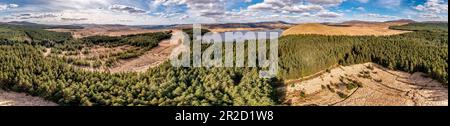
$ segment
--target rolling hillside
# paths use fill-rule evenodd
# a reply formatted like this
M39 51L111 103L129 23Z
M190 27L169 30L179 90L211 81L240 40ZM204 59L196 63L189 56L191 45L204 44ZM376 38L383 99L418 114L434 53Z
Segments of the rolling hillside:
M335 25L329 24L309 23L305 24L301 24L293 27L283 32L283 36L289 35L308 34L333 35L343 35L356 36L373 35L378 36L391 35L404 33L408 31L406 31L392 30L388 28L394 24L392 23L363 23L357 22L359 23L333 24Z

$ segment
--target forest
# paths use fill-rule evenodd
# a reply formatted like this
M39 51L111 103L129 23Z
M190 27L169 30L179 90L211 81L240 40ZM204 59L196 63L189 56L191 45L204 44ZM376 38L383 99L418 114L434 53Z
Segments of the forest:
M280 68L278 78L266 79L260 79L258 72L259 68L182 68L172 67L169 63L165 63L158 67L152 68L143 73L126 73L114 74L99 72L89 72L78 69L68 64L61 58L49 57L44 57L39 47L47 44L39 45L18 41L26 39L28 35L19 30L13 35L1 31L0 56L0 89L22 92L48 99L62 105L101 106L216 106L266 106L279 104L279 100L276 96L275 84L281 80L295 79L313 74L326 69L334 65L348 65L367 62L374 62L390 68L411 72L423 72L447 85L448 81L448 32L437 32L436 29L443 29L435 24L430 24L418 30L413 27L405 27L405 30L413 30L414 32L390 36L335 36L313 35L294 35L281 37L279 42ZM141 40L147 38L139 35L119 38L98 36L77 40L60 36L56 33L48 38L49 42L61 43L61 48L68 46L72 43L85 43L95 45L110 44L112 45L126 43L136 46L152 46L152 43ZM38 32L34 38L45 38L47 33L54 33L41 30L35 30ZM167 33L155 34L156 38L167 38ZM2 26L2 31L12 30ZM58 49L58 44L53 46Z
M105 106L164 106L185 105L202 106L221 105L225 106L258 105L275 105L274 98L273 89L271 85L272 80L264 79L259 79L257 68L180 68L176 68L167 63L141 74L133 73L112 74L99 72L89 72L73 67L60 58L48 57L44 57L39 49L34 45L23 43L18 43L10 45L0 45L0 52L0 88L20 92L25 92L35 96L39 96L55 102L61 105ZM94 38L84 42L96 44L104 44L110 42L103 39L98 39ZM124 40L133 40L125 36ZM161 34L161 39L168 36Z
M448 32L448 23L412 23L408 24L399 26L391 26L390 29L400 30L415 31L425 31L440 32L438 31Z
M10 25L0 24L0 44L24 43L25 43L33 45L40 45L49 47L59 43L64 43L64 42L72 39L71 33L67 33L53 32L35 28L29 28L22 26Z
M335 36L313 35L303 35L287 36L280 39L280 57L281 63L279 63L281 70L278 78L286 80L299 78L310 75L329 68L335 65L349 65L368 62L374 62L389 68L409 72L423 72L447 85L448 85L448 30L441 29L448 29L446 24L433 24L417 24L420 30L417 30L415 23L400 27L406 30L416 30L418 31L398 35L388 36L362 36L358 37L352 36Z

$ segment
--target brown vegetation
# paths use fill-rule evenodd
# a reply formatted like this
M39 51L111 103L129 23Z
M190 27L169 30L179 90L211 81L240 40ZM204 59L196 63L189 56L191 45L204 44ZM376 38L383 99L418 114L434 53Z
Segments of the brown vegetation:
M169 31L165 29L154 30L137 28L138 27L120 26L115 26L101 25L97 25L99 26L94 26L86 27L83 29L46 29L50 31L61 32L70 32L74 38L80 38L92 36L118 36L129 35L147 33L152 33L154 32Z
M278 88L282 92L286 92L284 95L284 100L286 104L295 105L318 105L355 106L448 106L448 88L435 80L424 77L422 73L417 73L411 74L399 71L388 70L374 63L364 63L366 64L361 64L336 68L332 69L329 73L324 73L318 77ZM303 93L302 97L298 96ZM361 75L369 75L366 77Z
M44 98L30 96L24 93L20 93L5 91L0 89L0 106L57 106L57 104L43 99Z
M389 29L389 26L398 25L400 24L398 23L356 23L348 24L328 25L316 23L308 23L306 24L301 24L293 27L284 31L282 35L284 36L288 35L305 34L312 34L333 35L343 35L356 36L373 35L377 36L392 35L404 33L408 32L406 31L393 30Z

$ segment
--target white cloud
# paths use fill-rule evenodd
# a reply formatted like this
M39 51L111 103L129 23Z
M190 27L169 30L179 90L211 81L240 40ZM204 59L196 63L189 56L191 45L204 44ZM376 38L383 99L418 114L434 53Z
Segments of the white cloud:
M16 8L20 6L16 4L0 4L0 11L9 9L14 8Z
M374 13L370 13L368 14L364 14L364 16L366 16L368 18L378 18L389 19L393 19L398 18L396 16L384 15Z
M317 12L325 10L325 8L329 6L333 6L341 4L344 0L309 0L305 1L299 0L265 0L261 3L256 4L248 7L249 10L258 11L267 11L289 13L296 13L313 12Z
M357 0L358 2L363 3L368 3L370 1L368 0Z
M400 6L402 4L402 0L378 0L378 2L377 2L380 6L389 8L396 7Z
M275 13L281 15L277 17L284 17L291 20L295 22L300 21L304 21L312 19L313 20L327 20L331 18L338 18L343 16L343 14L331 11L328 9L341 4L346 0L265 0L261 3L256 4L248 7L248 11L259 12L265 14L270 14Z
M432 13L448 13L448 3L443 2L445 1L439 0L429 0L423 5L419 5L415 7L415 9L420 11Z
M441 17L441 16L434 14L420 14L419 17L425 19L440 19Z
M334 12L327 11L323 11L316 14L317 17L326 18L335 18L343 16L343 14Z
M90 9L94 8L105 7L111 4L114 0L37 0L35 1L41 2L51 7L54 7L68 9Z
M225 15L226 10L225 8L226 0L156 0L152 2L151 6L156 7L158 6L175 7L175 8L180 7L176 5L183 5L187 7L186 13L190 15L205 17L216 18L220 18Z
M11 8L16 8L20 6L16 4L15 4L9 4L10 9Z
M357 7L356 9L361 11L365 11L365 8L363 7Z
M115 4L111 6L110 5L109 9L116 12L123 12L131 14L139 14L146 13L146 11L142 9L130 6L122 5Z
M284 10L289 11L287 12L300 13L315 11L318 11L323 10L325 9L321 6L317 5L297 5L293 6L289 6L284 8Z
M338 5L345 1L346 0L308 0L309 2L314 4L329 5Z

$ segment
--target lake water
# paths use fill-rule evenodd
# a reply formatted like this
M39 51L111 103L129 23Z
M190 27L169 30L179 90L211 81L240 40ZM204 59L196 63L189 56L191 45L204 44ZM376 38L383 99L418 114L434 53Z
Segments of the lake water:
M228 32L216 33L221 36L214 35L216 36L212 35L205 34L203 37L204 38L206 37L213 38L217 39L217 37L222 37L217 40L220 40L225 41L225 34L228 33L234 33L241 32L244 36L238 37L240 38L238 39L250 40L254 40L255 38L249 36L245 36L247 34L252 31L256 38L258 38L258 35L262 33L263 34L265 35L267 39L276 39L280 37L283 31L282 29L273 29L271 30L266 30L248 31L236 31ZM278 35L272 38L270 38L270 33L278 33ZM229 42L231 41L227 41L225 42Z

